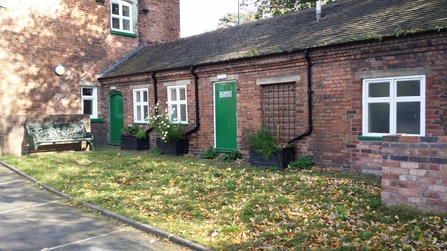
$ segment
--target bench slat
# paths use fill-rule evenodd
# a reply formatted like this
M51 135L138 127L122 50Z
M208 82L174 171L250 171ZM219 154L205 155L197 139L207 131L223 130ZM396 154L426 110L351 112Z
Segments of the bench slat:
M48 143L75 142L79 142L86 141L90 146L92 151L94 151L93 136L90 132L86 132L85 126L83 122L77 123L65 123L53 122L52 124L36 125L28 124L24 124L28 135L29 147L28 155L32 146L35 154L39 145Z

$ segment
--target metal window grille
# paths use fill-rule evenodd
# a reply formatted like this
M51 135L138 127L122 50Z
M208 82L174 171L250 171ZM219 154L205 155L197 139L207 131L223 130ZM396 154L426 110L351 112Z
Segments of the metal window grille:
M296 106L295 83L289 83L285 84L264 85L262 88L262 123L275 134L278 142L280 145L286 144L289 140L294 138L296 133L295 116L296 116L295 109Z

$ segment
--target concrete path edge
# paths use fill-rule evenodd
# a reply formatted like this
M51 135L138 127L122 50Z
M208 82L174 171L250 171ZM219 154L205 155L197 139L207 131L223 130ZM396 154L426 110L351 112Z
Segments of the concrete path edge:
M169 233L151 226L131 219L123 216L102 208L86 202L80 200L79 204L80 203L87 207L100 212L103 215L108 217L119 221L149 234L150 234L167 239L179 245L187 247L193 250L202 251L213 251L206 247L183 238L179 236L175 235ZM57 195L65 198L71 200L74 198L57 190L49 186L42 183L36 179L19 170L3 161L0 160L0 164L14 172L20 175L36 184L41 186L45 189Z

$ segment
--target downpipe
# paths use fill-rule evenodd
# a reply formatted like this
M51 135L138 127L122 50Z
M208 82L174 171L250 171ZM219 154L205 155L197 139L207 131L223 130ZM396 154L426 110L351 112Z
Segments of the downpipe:
M309 51L305 49L304 54L305 58L307 62L307 73L308 87L307 91L308 97L308 129L304 131L304 132L288 142L290 144L296 141L301 139L306 136L309 136L312 132L313 128L312 113L312 96L313 90L311 89L312 85L312 74L311 69L313 64L311 62L309 55Z
M193 133L197 132L200 127L199 108L199 99L198 82L199 78L197 74L193 71L195 71L195 67L191 65L190 72L194 77L195 96L195 113L196 118L195 127L186 133L184 134L187 136Z

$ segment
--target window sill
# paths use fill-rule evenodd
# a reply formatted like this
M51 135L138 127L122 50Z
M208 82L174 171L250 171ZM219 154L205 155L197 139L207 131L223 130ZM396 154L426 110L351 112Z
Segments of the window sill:
M101 123L104 121L100 118L91 118L90 121L92 123Z
M133 125L149 125L149 123L139 122L133 122Z
M137 37L137 35L133 33L119 31L111 30L111 34L126 36L131 37Z
M361 140L380 140L380 141L382 140L382 136L358 136L358 139Z

